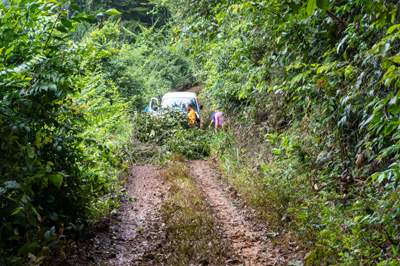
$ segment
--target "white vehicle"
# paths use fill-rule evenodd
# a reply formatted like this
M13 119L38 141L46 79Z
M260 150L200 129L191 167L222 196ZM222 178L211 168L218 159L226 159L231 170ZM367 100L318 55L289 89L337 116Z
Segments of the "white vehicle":
M186 107L187 104L191 104L192 107L196 113L199 119L200 117L200 110L204 107L201 105L199 105L197 98L196 93L190 92L171 92L165 94L162 98L161 103L161 107L157 98L151 98L149 109L154 112L158 112L159 108L164 109L170 108L181 111L187 112Z

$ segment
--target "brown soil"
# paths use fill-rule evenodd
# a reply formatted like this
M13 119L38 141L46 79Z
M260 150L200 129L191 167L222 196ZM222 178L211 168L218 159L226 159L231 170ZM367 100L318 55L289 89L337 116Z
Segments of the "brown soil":
M67 265L157 265L164 264L161 259L163 255L158 253L165 242L164 227L160 211L165 196L168 190L168 186L161 176L161 167L147 165L132 167L127 178L127 192L129 197L136 197L138 201L126 199L122 202L117 214L108 220L106 225L99 226L97 230L84 246L79 246L77 253L68 259ZM255 217L254 212L242 203L240 197L221 180L216 167L207 161L189 161L189 165L192 178L206 201L210 206L214 215L218 218L218 225L221 229L231 251L226 260L226 265L303 265L304 252L290 239L290 235L278 236L268 229L268 225Z
M151 261L155 258L156 254L151 253L161 244L162 234L162 225L159 210L162 204L166 189L165 184L160 175L160 167L149 165L143 166L135 166L131 168L127 180L126 187L128 195L128 199L124 200L119 208L116 216L110 218L105 225L99 226L94 234L94 237L88 240L85 247L79 247L78 253L67 260L69 265L152 265Z
M197 94L201 93L199 92L206 86L203 84L199 84L201 85L197 85L193 87L192 87L189 89L184 92L195 92Z
M228 261L233 264L240 263L247 265L302 265L302 258L304 258L304 251L299 248L295 242L290 242L290 235L277 238L275 233L270 231L267 224L261 220L257 220L253 211L246 207L234 191L223 183L214 165L206 161L191 161L190 166L191 174L195 181L219 219L220 224L227 238L230 242L233 253ZM274 240L269 236L274 236Z

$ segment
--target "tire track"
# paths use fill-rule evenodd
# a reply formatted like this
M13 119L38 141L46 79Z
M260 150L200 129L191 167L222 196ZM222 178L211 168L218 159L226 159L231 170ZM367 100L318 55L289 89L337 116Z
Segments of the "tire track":
M77 253L72 256L66 261L65 265L71 265L75 266L86 265L109 265L115 266L154 265L155 256L154 252L161 243L163 238L161 224L161 218L159 210L162 204L167 188L161 176L160 166L145 165L143 166L132 166L128 173L126 186L128 198L122 200L121 204L116 214L103 222L102 226L95 231L92 238L86 240L86 243L77 250Z
M233 250L232 258L227 262L231 264L258 265L276 265L277 259L266 253L266 246L262 244L263 240L263 233L254 229L237 210L237 206L232 201L220 184L216 181L217 175L216 171L205 161L192 161L189 163L191 174L195 181L218 218L221 226Z
M238 204L242 206L240 196L230 192L223 182L217 182L219 175L216 167L208 161L189 161L190 172L193 179L218 218L221 227L225 234L225 237L229 242L230 247L233 251L231 257L227 262L231 265L238 265L238 264L251 266L282 265L304 265L305 250L292 240L292 234L283 230L279 236L276 232L271 231L267 224L254 219L254 214L252 210L248 210L246 206L238 208Z

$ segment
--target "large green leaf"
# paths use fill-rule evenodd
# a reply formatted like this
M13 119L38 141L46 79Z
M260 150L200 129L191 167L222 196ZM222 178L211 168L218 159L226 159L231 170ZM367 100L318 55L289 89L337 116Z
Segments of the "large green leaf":
M122 14L120 12L114 9L109 9L103 13L106 13L104 14L111 15L117 15Z
M387 35L392 33L392 32L400 27L400 24L398 24L391 26L387 31L386 35L387 33Z
M21 187L21 185L16 181L5 181L3 185L4 185L5 188L14 189L20 189Z
M382 56L385 57L387 52L388 51L390 47L390 43L385 43L379 47L379 51Z
M324 10L326 9L329 3L329 0L317 0L316 3L317 7Z
M53 174L49 175L49 178L56 187L59 188L61 187L63 180L63 175L59 173L57 174Z
M82 12L81 8L76 4L71 4L70 7L71 8L74 10L79 11L77 12Z
M317 7L317 0L308 0L307 9L307 13L310 17L312 15Z
M393 105L389 107L388 111L393 114L396 114L400 112L400 106L394 105Z
M57 30L64 33L68 33L68 30L63 26L59 26L55 28L57 29Z
M28 157L32 159L33 157L34 159L35 153L35 148L30 146L27 146L26 148Z
M62 17L61 22L65 27L72 28L73 26L70 20L63 18Z

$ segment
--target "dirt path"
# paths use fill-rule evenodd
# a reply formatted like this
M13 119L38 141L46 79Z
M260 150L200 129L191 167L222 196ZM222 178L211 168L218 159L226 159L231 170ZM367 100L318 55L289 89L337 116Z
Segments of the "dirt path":
M162 239L161 220L159 209L167 189L160 175L160 166L144 165L146 166L135 166L130 169L127 179L126 190L127 188L128 198L122 201L116 216L110 218L107 222L108 223L98 227L94 234L93 238L87 240L85 246L78 247L78 253L69 258L67 265L153 265L152 261L156 255L152 253L161 243L160 239Z
M226 236L228 238L234 253L231 258L232 262L245 263L245 265L268 265L270 261L265 252L266 247L260 243L262 242L262 232L254 231L252 227L245 220L242 214L236 210L237 207L224 190L220 183L217 182L217 172L205 161L191 161L190 166L191 174L200 189L201 189L209 203L218 217L219 221Z
M127 181L127 188L128 196L134 200L124 202L120 211L120 222L113 225L111 229L114 233L116 237L115 245L118 252L115 257L107 261L106 265L142 265L142 260L151 259L153 257L150 253L158 243L156 232L154 232L154 227L160 227L160 216L158 211L160 207L165 194L166 188L160 174L160 167L156 166L144 165L146 166L136 166L131 168Z
M238 207L240 199L236 196L232 196L222 182L217 181L218 175L216 168L211 164L206 161L193 161L189 162L191 174L198 186L202 191L206 199L211 206L218 217L220 223L233 250L232 258L228 260L231 264L242 263L246 265L302 265L301 258L305 257L301 251L297 252L293 252L296 247L281 247L279 243L268 238L267 225L257 223L252 217L248 210Z
M162 254L166 243L165 226L168 222L162 220L162 208L169 184L162 176L161 167L149 165L143 166L134 166L130 169L126 185L128 198L122 201L117 213L97 228L85 243L77 248L78 252L70 257L64 265L169 265L166 260L167 254ZM222 232L222 237L231 251L225 257L226 265L303 265L304 253L284 235L273 239L267 236L271 235L266 224L256 220L251 210L246 209L240 201L240 197L233 195L223 182L219 179L217 168L206 161L189 161L188 163L191 175L197 188L211 209L212 215L217 218L217 224ZM180 252L174 250L174 246L168 246L169 252Z
M184 92L193 92L197 94L199 94L201 90L205 87L205 84L202 84L194 86Z

